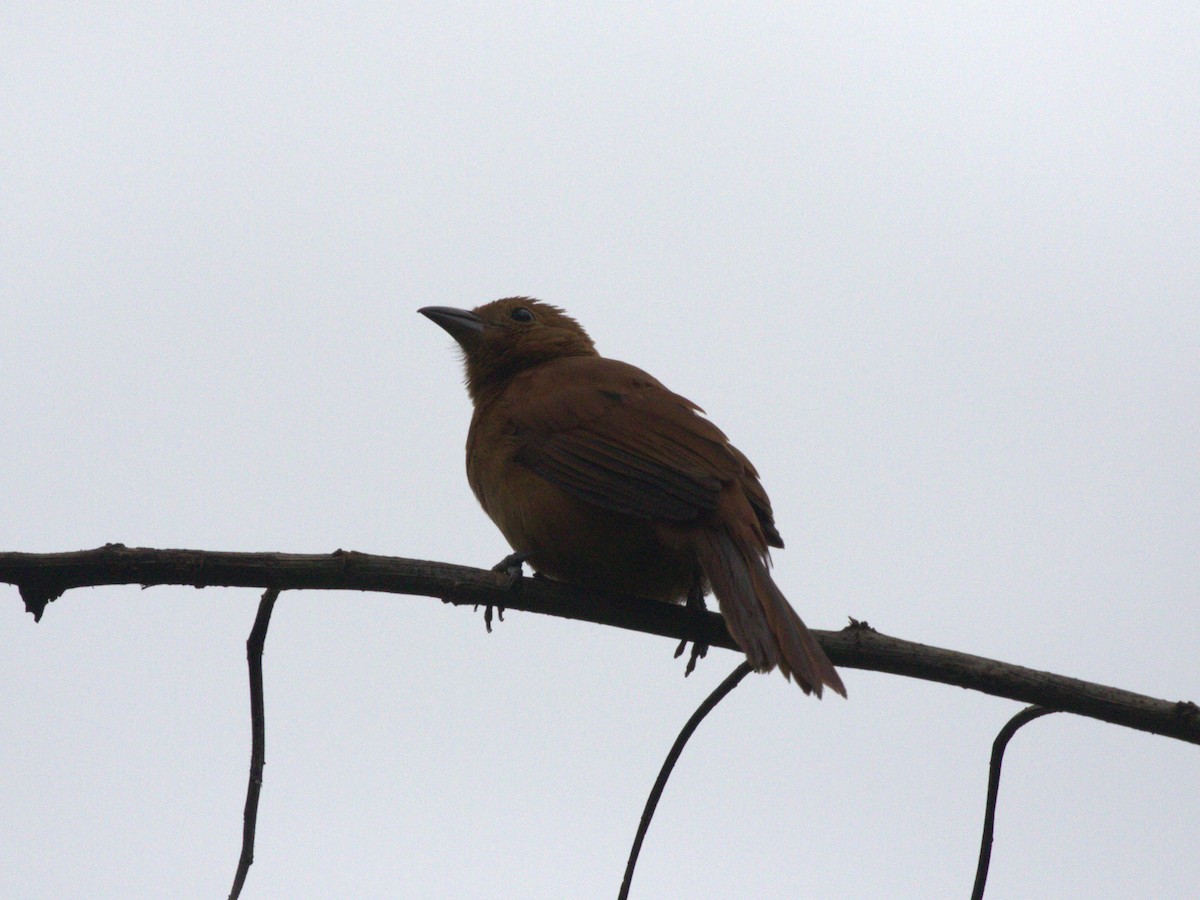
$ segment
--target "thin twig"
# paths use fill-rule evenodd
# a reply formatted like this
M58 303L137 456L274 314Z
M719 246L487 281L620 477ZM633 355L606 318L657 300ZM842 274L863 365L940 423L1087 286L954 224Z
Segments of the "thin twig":
M619 900L627 900L636 863L651 820L668 779L685 745L700 723L715 706L739 684L753 670L748 662L743 662L706 698L689 719L678 736L667 756L647 800L631 850L619 895Z
M1059 711L1037 706L1030 706L1014 715L1000 731L994 741L992 749L985 815L979 858L973 891L971 896L972 900L982 900L987 879L993 841L995 814L1000 780L1002 761L1008 742L1021 727L1042 716Z
M269 588L262 595L255 620L246 643L249 675L252 722L252 746L250 772L245 803L243 836L241 852L229 900L235 900L239 897L253 859L257 812L265 761L265 725L263 691L262 656L272 610L280 592L279 588Z

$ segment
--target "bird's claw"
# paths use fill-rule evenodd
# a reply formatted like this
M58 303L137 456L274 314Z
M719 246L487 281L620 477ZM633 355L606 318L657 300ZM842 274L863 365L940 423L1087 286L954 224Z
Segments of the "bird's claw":
M685 668L685 677L689 676L694 670L698 659L706 657L709 645L698 642L693 642L691 654L688 662ZM686 638L681 641L674 654L674 658L679 658L687 647L688 641Z
M532 554L527 551L516 551L506 556L492 568L493 572L507 575L509 580L507 587L511 589L517 587L524 575L523 566L525 562ZM497 604L485 604L484 618L485 628L488 633L492 633L493 611L500 622L503 622L504 607ZM478 604L474 608L478 610Z
M503 622L503 617L504 607L492 604L485 605L484 620L487 633L492 633L493 611L494 609L500 622ZM478 604L474 608L478 610Z
M696 620L697 632L707 610L704 599L703 588L695 585L689 592L687 597L686 606ZM685 668L685 677L689 676L694 670L698 659L706 657L709 645L699 641L692 641L692 650L687 664ZM689 642L685 637L678 646L674 654L674 658L679 658L683 653Z

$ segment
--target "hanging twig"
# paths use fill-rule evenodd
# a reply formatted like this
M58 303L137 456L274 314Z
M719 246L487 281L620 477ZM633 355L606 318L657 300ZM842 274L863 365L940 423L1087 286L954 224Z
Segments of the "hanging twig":
M743 662L706 698L689 719L676 739L665 760L647 800L631 850L619 895L619 900L627 900L635 867L645 835L667 781L685 745L700 723L715 706L739 684L753 670L748 662Z
M257 812L265 761L265 726L262 663L265 640L272 611L280 592L279 588L269 588L262 595L255 620L246 643L249 675L252 722L252 746L250 770L245 803L242 848L229 899L235 900L239 897L253 859Z
M975 881L971 900L982 900L988 875L993 839L995 815L1003 757L1009 740L1024 725L1040 717L1058 711L1038 706L1030 706L1014 715L1000 731L994 741L992 751L983 831Z

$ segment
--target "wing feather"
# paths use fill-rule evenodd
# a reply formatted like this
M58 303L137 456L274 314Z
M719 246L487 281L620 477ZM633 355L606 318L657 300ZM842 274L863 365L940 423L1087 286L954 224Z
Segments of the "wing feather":
M626 515L681 524L693 522L717 507L723 485L736 481L744 488L771 544L779 540L771 520L770 507L752 466L695 404L669 391L649 374L621 362L595 357L573 357L555 361L518 376L533 382L517 394L526 400L508 412L522 442L516 460L583 501Z

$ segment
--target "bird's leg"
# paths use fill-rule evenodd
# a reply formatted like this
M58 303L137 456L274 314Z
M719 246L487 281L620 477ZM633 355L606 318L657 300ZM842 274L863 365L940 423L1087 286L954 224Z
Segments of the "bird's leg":
M687 609L692 612L698 626L703 620L707 608L704 598L704 590L702 581L697 577L688 593L686 603ZM692 651L685 669L685 678L694 671L698 659L706 657L708 645L697 641L693 641ZM685 649L688 642L685 637L680 643L674 655L677 658L681 656Z
M528 551L516 551L508 555L492 567L492 571L509 575L509 589L515 587L523 576L523 564L532 554ZM504 606L496 604L487 604L485 608L484 617L485 626L488 633L492 632L493 608L496 612L500 621L503 621Z

